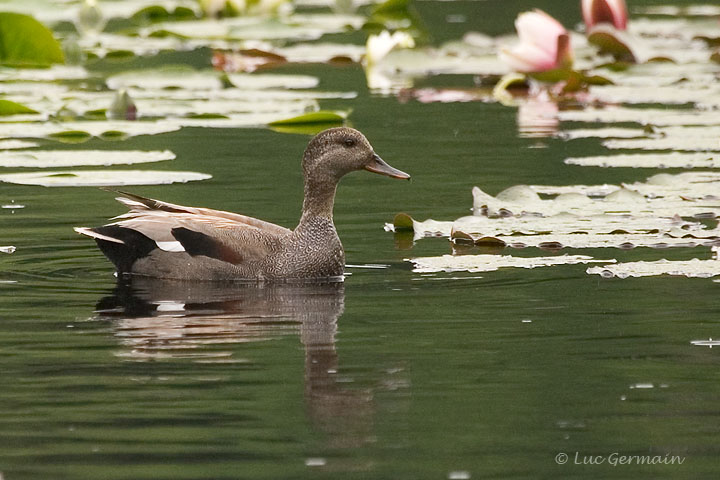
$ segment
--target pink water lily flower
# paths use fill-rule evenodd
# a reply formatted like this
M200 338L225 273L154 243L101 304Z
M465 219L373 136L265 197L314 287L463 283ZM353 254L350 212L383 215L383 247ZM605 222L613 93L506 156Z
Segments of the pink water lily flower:
M619 30L625 30L627 26L628 14L625 0L582 0L581 4L583 18L588 31L597 24L604 23L610 24Z
M568 68L572 65L573 57L568 31L556 20L545 12L537 10L521 13L514 22L520 40L519 44L511 48L501 48L500 59L516 72L527 73L538 73L563 68Z

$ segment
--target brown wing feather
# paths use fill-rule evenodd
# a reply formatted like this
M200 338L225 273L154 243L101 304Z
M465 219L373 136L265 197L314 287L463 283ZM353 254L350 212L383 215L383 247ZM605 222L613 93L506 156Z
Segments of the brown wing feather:
M158 211L170 213L183 213L199 216L195 219L202 222L216 222L218 228L234 227L237 223L252 226L272 234L283 235L291 233L291 230L275 224L247 216L230 212L204 208L188 207L161 201L121 191L114 192L123 196L116 198L130 209L130 214L139 212ZM219 222L220 219L225 220L225 222ZM126 217L126 214L120 218Z

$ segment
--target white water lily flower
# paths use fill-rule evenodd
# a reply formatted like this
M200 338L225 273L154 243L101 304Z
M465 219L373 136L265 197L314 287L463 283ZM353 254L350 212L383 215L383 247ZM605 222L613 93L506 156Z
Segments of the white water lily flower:
M394 49L398 47L403 48L412 48L416 45L411 35L403 31L397 31L392 34L389 31L385 30L378 35L370 35L366 44L365 64L372 65L377 63L386 56Z

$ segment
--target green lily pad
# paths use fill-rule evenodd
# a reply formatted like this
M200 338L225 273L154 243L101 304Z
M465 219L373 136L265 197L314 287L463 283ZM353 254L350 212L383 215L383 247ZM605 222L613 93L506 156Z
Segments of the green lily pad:
M347 115L342 114L334 111L322 111L313 112L285 119L273 121L267 124L270 126L281 126L319 124L331 124L336 126L341 125L346 121Z
M0 99L0 116L8 116L20 114L35 114L39 112L19 103L4 99Z
M0 64L16 67L29 67L48 66L55 64L64 63L64 56L60 45L50 30L32 17L28 15L6 12L0 12Z
M635 63L637 59L630 45L632 41L626 33L618 30L612 26L607 24L599 24L592 29L588 34L588 41L599 48L601 53L606 53L610 54L618 60L631 63Z
M411 216L405 213L399 213L395 215L393 220L394 232L406 231L413 231L414 227L413 220Z
M78 143L83 143L89 140L93 136L87 132L79 130L66 130L53 133L51 133L47 136L52 139L65 143L69 143L73 144Z

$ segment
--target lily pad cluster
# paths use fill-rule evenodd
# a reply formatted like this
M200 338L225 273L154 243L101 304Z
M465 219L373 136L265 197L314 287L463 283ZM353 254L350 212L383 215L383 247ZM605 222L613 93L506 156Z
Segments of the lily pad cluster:
M585 24L584 32L566 32L555 23L547 27L559 41L547 57L537 56L553 68L545 69L531 64L525 53L545 48L523 30L529 17L518 18L519 43L513 50L500 46L504 40L467 35L465 41L474 41L511 59L505 63L521 73L507 74L495 87L494 98L518 109L518 130L522 137L552 137L568 142L595 141L606 150L606 154L559 159L571 168L586 167L588 178L596 178L596 168L673 169L671 173L655 173L644 181L615 184L557 185L516 185L492 197L477 186L473 190L473 214L453 221L418 220L401 213L385 229L417 239L428 237L448 237L453 243L454 256L412 259L418 272L493 270L508 255L497 255L510 249L534 248L567 256L567 249L580 250L684 249L697 258L618 263L610 253L606 264L587 268L587 273L619 278L654 275L675 275L705 277L720 275L720 262L711 250L720 245L720 173L710 169L720 168L720 98L715 80L720 72L716 49L718 44L717 9L711 6L690 8L669 7L638 10L641 17L623 18L623 1L582 1ZM568 68L569 64L586 79L578 91ZM498 71L475 72L485 84L494 82ZM436 97L444 101L468 101L437 89ZM494 250L495 255L461 255L474 252L470 247ZM425 92L414 95L420 100L433 97ZM536 265L547 265L543 256L536 256ZM483 101L494 101L490 96L478 97ZM553 59L564 63L557 69ZM566 39L574 50L567 51Z
M349 111L322 110L320 103L326 100L340 102L357 97L354 91L331 92L319 89L319 79L313 76L252 72L258 68L212 68L207 48L216 50L215 59L253 51L258 59L263 51L281 47L283 57L302 62L324 50L306 44L326 35L357 31L368 18L351 12L336 14L327 8L319 14L314 4L307 12L276 8L289 2L243 2L249 9L239 8L240 2L153 1L135 0L121 2L42 0L32 2L4 1L0 15L0 45L0 121L3 127L0 142L0 165L4 168L35 168L115 165L174 159L173 152L141 152L125 149L52 151L52 142L80 144L92 138L116 142L138 135L168 134L185 127L222 128L267 127L286 132L311 133L346 122ZM92 170L45 172L1 173L0 181L58 186L63 185L127 184L121 171L102 171L92 180ZM202 49L208 57L208 67L201 68L157 62L158 67L148 68L138 63L139 57ZM135 176L133 182L159 182L197 180L209 176L192 172L147 172ZM352 61L359 61L365 50L361 44L346 48L331 43L324 52L340 51Z

